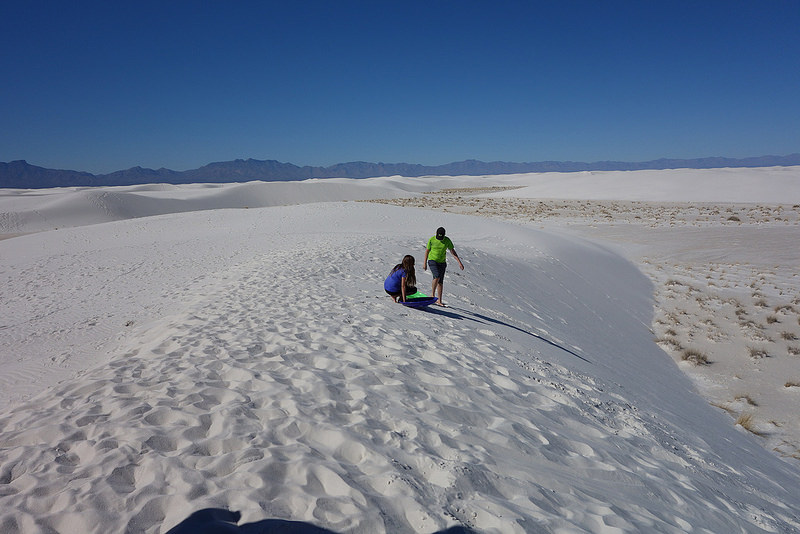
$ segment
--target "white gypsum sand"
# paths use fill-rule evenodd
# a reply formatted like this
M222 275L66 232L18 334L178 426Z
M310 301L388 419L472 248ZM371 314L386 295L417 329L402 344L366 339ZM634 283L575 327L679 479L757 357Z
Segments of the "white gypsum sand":
M800 422L795 415L800 409L800 358L800 248L794 245L800 238L800 210L797 168L771 168L629 173L579 173L567 176L563 183L552 181L552 175L541 175L526 189L490 191L459 188L421 197L385 201L408 206L422 206L525 222L551 229L558 228L606 242L637 263L654 280L657 309L653 327L656 340L697 383L700 390L714 405L730 413L735 424L747 420L746 429L763 438L765 446L790 461L800 460ZM568 197L583 194L587 199L531 199L532 192ZM687 202L688 198L710 199L715 192L734 203ZM782 197L783 203L764 203ZM688 191L681 191L691 183L695 185ZM587 176L599 180L590 184ZM650 198L661 202L634 199Z
M125 220L126 202L61 207L2 215L9 233L38 231L24 222L60 228L0 241L3 317L0 332L4 408L0 415L0 532L165 531L201 507L242 510L244 523L272 517L311 522L338 532L431 532L459 522L484 532L639 531L789 532L800 528L800 502L795 491L799 469L763 448L761 438L733 426L728 415L703 401L684 374L653 341L652 282L614 251L567 234L596 230L551 220L545 233L530 226L431 210L342 202L281 207L275 184L247 184L247 194L237 198L237 184L217 187L141 187L134 195L179 200L185 212ZM447 227L467 268L446 274L447 310L414 311L393 304L380 287L389 268L408 252L421 259L423 242L439 224ZM442 177L341 182L340 189L374 188L352 198L413 197L424 191L456 187L523 186L539 175L505 177ZM647 254L655 266L674 252L689 265L704 262L675 247L608 234L618 228L598 227L597 238L622 240L625 255ZM82 218L97 223L93 209L114 222L65 229ZM279 186L291 203L302 199L290 184ZM221 195L222 209L216 209L212 190ZM431 277L417 269L423 289ZM86 192L102 200L101 188ZM784 184L786 198L797 192Z

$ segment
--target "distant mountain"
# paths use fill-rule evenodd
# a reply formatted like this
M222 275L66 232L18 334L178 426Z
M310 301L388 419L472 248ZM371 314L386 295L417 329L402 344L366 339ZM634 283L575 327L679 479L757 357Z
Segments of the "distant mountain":
M43 188L77 186L112 186L154 183L184 184L191 183L222 183L256 181L288 181L333 177L363 178L398 175L415 177L429 175L486 175L541 172L562 172L658 169L791 166L800 165L800 153L786 156L765 156L740 159L717 157L694 159L662 159L644 162L601 161L592 163L548 161L527 163L464 161L435 166L401 163L394 164L361 162L342 163L327 167L302 166L270 160L238 159L233 161L212 163L194 170L176 171L163 168L156 170L139 167L98 175L78 171L49 169L32 165L23 160L6 163L0 162L0 188Z
M92 183L98 178L90 173L65 170L58 170L48 169L31 165L22 160L6 163L0 162L0 188L47 188L71 185L100 185Z

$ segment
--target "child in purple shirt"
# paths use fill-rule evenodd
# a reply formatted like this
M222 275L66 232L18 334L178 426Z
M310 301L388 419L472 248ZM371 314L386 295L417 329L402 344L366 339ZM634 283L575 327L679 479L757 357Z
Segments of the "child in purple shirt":
M414 257L410 255L405 255L401 263L396 265L392 270L384 282L384 286L386 293L393 297L394 302L398 302L399 297L401 302L405 302L408 295L416 293L416 281L414 264L415 262Z

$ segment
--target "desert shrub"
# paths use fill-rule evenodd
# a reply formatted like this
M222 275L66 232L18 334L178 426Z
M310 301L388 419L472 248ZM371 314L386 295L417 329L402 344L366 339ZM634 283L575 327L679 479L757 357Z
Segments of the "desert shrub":
M766 320L768 324L770 324L779 323L780 321L778 317L774 315L769 315L771 316L767 316Z
M684 350L681 356L681 359L695 365L706 365L709 363L707 355L695 349L688 348Z
M765 349L756 347L748 347L749 356L753 359L761 359L769 357L769 355Z
M749 405L754 407L759 405L748 395L739 395L733 399L738 401L740 400L745 402Z
M657 344L668 350L675 352L679 352L682 348L679 342L672 338L658 338L654 340Z
M797 335L791 332L782 332L781 335L782 339L789 341L793 341L798 340L798 339Z
M756 429L754 414L750 413L742 413L736 420L735 424L740 426L746 430L756 435L762 436L764 434Z
M800 387L800 382L793 381L789 381L785 383L785 387L787 388L796 387Z
M741 219L737 216L735 215L733 215L727 218L728 221L737 222L741 222Z

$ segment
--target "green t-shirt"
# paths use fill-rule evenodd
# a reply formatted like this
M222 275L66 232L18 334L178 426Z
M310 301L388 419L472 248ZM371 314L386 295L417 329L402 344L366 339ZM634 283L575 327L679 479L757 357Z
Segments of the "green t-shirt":
M446 263L446 251L455 249L451 240L446 235L442 240L438 240L434 235L428 240L427 249L429 251L428 260L432 260L438 263Z

